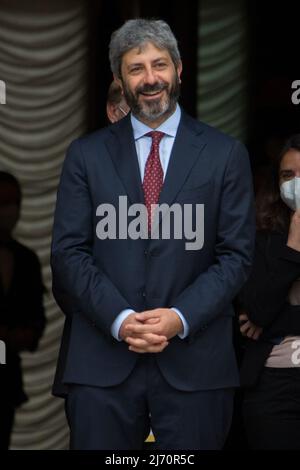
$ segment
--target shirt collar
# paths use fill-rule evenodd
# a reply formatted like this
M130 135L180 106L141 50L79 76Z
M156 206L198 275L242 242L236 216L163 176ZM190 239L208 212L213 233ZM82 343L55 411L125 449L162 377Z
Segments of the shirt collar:
M156 129L155 130L160 131L170 136L175 137L179 124L181 116L181 111L180 106L176 103L176 108L173 114ZM146 125L140 121L131 113L131 121L134 135L134 139L137 140L143 136L147 133L154 130Z

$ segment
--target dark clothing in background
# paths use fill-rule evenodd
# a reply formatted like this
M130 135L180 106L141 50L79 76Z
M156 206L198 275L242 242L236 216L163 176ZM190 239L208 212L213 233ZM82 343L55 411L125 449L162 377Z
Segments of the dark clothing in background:
M265 367L260 376L258 384L254 389L248 389L245 394L243 410L244 418L246 425L248 441L251 449L262 450L300 450L300 368L277 368Z
M248 281L243 287L239 296L240 308L247 313L248 317L254 324L263 328L263 332L258 341L247 339L241 369L241 383L244 388L244 400L243 407L244 421L249 445L251 449L289 449L300 450L300 367L280 368L264 367L265 363L271 352L274 345L279 344L285 336L295 336L300 335L300 305L290 305L288 298L288 294L292 284L300 277L300 253L287 246L287 234L272 232L257 232L256 249L252 273Z
M0 365L0 398L1 404L0 447L9 440L5 432L10 433L13 420L10 412L27 400L23 387L20 350L35 351L45 326L45 317L43 303L43 295L44 289L41 274L40 262L34 252L12 239L5 246L13 255L13 274L9 288L5 293L0 277L0 330L2 334L1 340L6 343L6 365ZM16 331L27 332L26 346L18 348L14 345L14 341L9 339ZM2 333L7 329L7 335ZM6 410L5 416L1 414Z
M280 342L280 338L289 335L300 335L300 306L290 305L287 299L288 293L292 283L300 276L300 253L287 246L287 234L263 232L258 232L256 239L256 249L252 272L249 279L242 289L239 298L241 308L245 310L249 318L255 325L263 327L263 332L258 341L247 340L241 368L241 386L249 387L255 385L263 369L264 364L276 342Z
M9 403L3 401L1 397L0 408L0 451L9 449L11 433L12 431L14 420L15 410L15 406Z

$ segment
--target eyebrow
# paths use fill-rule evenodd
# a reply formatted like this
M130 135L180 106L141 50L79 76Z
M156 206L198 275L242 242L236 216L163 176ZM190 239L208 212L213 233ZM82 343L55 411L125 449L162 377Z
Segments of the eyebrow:
M168 61L168 58L166 57L162 57L155 59L150 63L155 64L162 61ZM143 65L143 62L135 62L137 63L128 64L127 67L129 68Z
M138 62L136 63L132 63L127 65L127 68L134 67L142 65L142 62Z
M158 58L152 61L154 62L151 63L154 63L162 61L166 61L170 60L166 57L162 57Z
M294 173L294 170L289 168L285 169L281 169L279 172L279 174L290 173Z

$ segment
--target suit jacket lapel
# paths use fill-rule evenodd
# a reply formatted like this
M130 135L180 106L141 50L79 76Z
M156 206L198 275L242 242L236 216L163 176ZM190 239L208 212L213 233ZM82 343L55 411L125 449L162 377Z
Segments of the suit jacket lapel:
M159 204L167 203L170 206L173 202L199 157L206 143L202 136L203 130L201 123L193 121L189 116L182 112L182 116L175 139L168 167L164 182L163 188L160 195ZM154 230L158 227L153 226Z
M140 172L136 150L130 118L130 116L127 116L111 127L111 135L106 142L107 148L110 154L117 172L122 182L128 196L129 204L140 203L144 203L144 199Z
M205 143L199 136L204 131L201 127L196 129L193 120L188 117L184 112L182 116L174 143L162 191L159 199L159 203L168 203L170 206L184 183L197 160L205 144Z

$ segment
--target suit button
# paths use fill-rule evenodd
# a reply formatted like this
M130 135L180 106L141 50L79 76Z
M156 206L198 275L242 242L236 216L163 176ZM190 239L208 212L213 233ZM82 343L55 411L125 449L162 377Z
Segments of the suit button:
M144 250L144 255L147 256L148 254L148 250Z
M144 292L142 292L142 296L145 298L146 297L146 293Z

